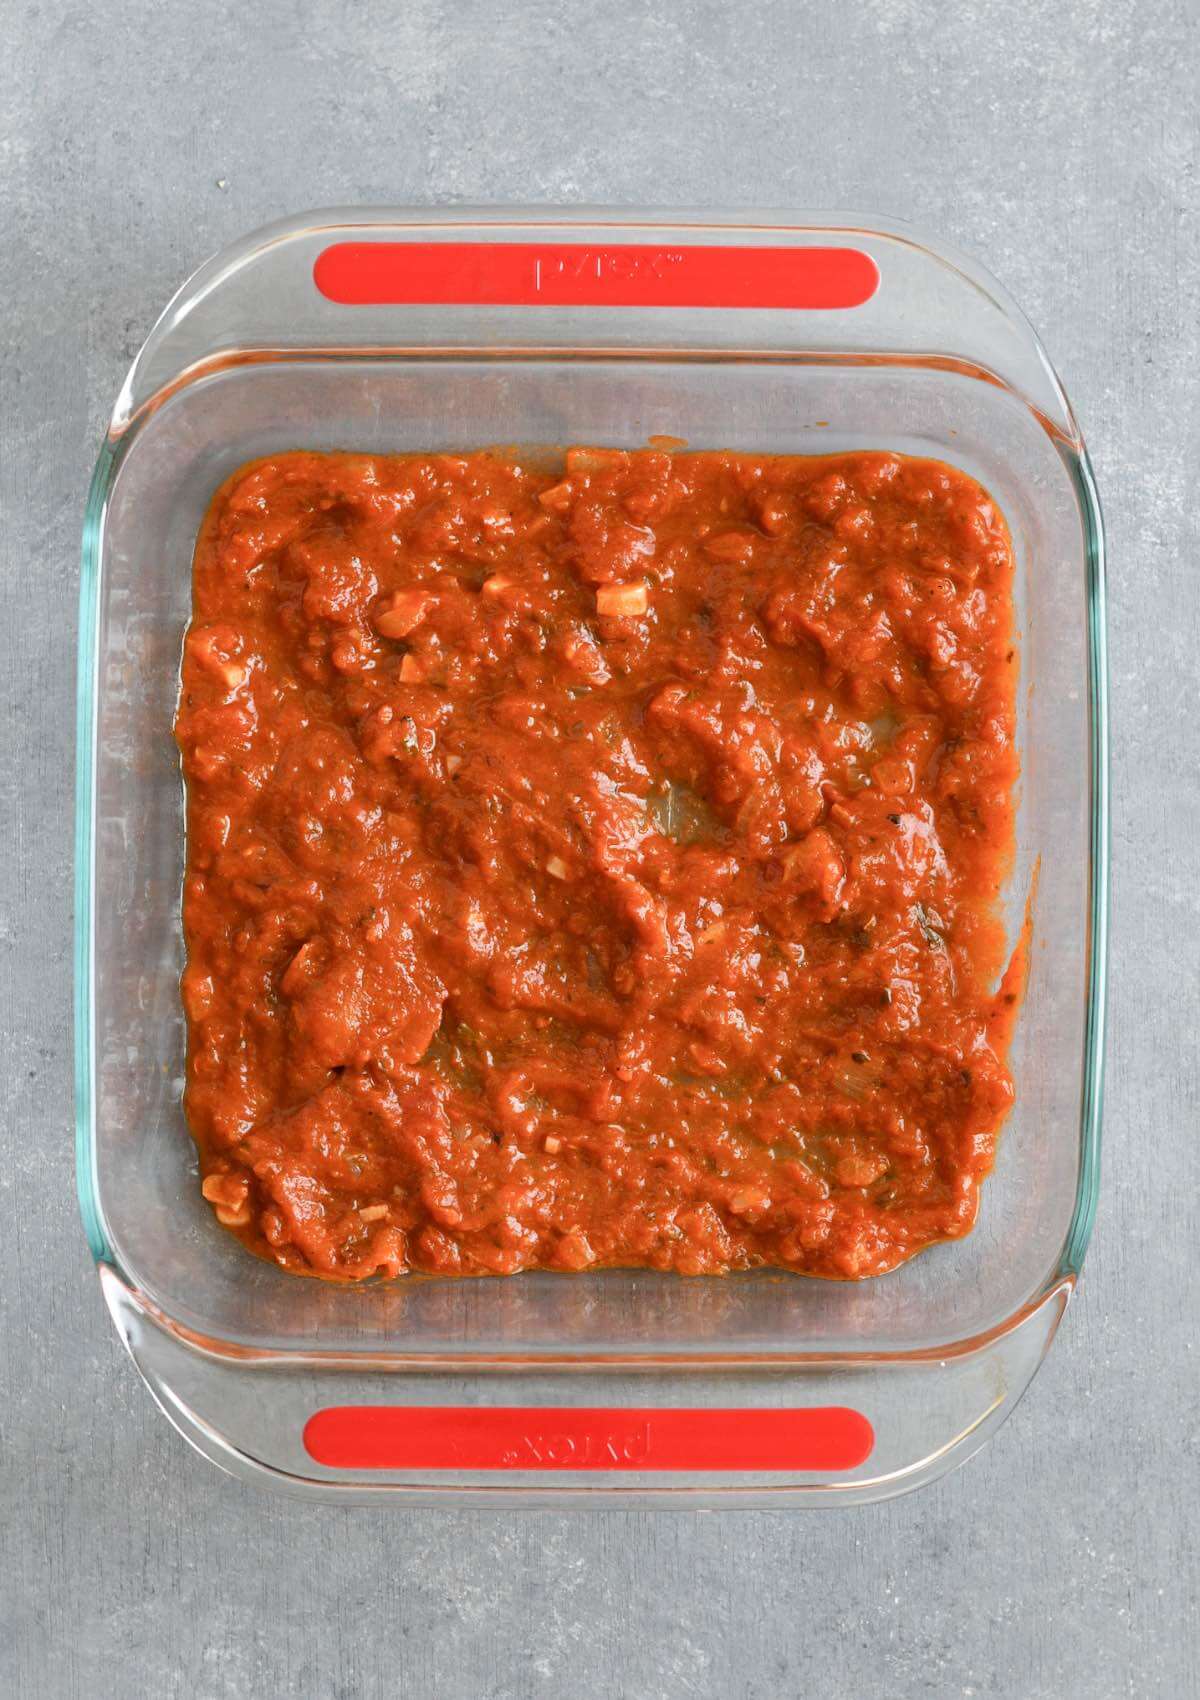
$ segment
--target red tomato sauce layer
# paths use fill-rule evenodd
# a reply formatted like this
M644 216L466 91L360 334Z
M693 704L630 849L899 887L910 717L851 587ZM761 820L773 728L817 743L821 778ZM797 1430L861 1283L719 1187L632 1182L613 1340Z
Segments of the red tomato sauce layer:
M870 1277L970 1228L1012 1090L1005 1059L1015 1006L998 898L1013 849L1015 661L1010 540L1003 517L978 483L948 465L875 451L817 458L572 449L552 472L534 458L283 454L244 467L217 494L198 541L177 728L188 794L183 995L189 1027L186 1108L217 1219L286 1269L330 1278L641 1266L693 1275L768 1266L836 1278Z

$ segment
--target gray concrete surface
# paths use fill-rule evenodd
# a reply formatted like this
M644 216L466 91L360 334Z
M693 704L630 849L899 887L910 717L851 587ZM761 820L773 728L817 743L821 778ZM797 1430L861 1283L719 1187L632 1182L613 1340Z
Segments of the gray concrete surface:
M26 1700L404 1696L419 1700L641 1700L999 1696L1006 1700L1186 1699L1200 1691L1197 1626L1196 1234L1200 827L1196 718L1200 537L1200 265L1196 96L1200 56L1194 0L962 0L830 4L508 3L71 3L6 8L0 109L0 1057L0 1694ZM986 1452L941 1485L882 1508L832 1514L538 1515L350 1513L272 1500L238 1487L192 1456L150 1406L104 1315L73 1202L69 1014L74 645L79 520L95 444L126 364L170 291L205 254L258 223L309 204L462 200L858 207L913 219L976 253L1006 281L1046 337L1090 438L1110 526L1116 868L1106 1174L1096 1238L1079 1296L1050 1361L1015 1418Z

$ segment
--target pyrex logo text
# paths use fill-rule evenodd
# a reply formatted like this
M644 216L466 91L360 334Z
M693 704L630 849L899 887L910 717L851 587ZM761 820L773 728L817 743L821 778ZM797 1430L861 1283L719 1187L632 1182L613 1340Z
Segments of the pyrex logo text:
M580 247L567 253L562 251L535 257L533 287L537 294L553 293L565 287L586 282L591 284L642 282L667 283L672 268L684 264L685 256L682 252L648 247L644 252Z
M650 1423L643 1422L634 1426L615 1430L593 1430L585 1433L548 1429L527 1430L513 1440L503 1453L500 1462L507 1468L588 1468L644 1465L648 1463L651 1445Z

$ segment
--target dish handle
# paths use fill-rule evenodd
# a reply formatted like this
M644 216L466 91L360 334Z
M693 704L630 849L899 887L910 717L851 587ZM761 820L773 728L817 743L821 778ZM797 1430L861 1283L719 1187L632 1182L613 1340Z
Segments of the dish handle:
M1013 1323L973 1349L945 1358L737 1364L590 1361L575 1365L462 1362L328 1362L190 1339L159 1316L109 1266L101 1265L102 1286L119 1333L160 1408L197 1452L238 1478L297 1496L355 1502L435 1505L546 1504L696 1507L855 1504L890 1498L935 1480L979 1449L1014 1408L1044 1358L1068 1301L1073 1281L1062 1279Z

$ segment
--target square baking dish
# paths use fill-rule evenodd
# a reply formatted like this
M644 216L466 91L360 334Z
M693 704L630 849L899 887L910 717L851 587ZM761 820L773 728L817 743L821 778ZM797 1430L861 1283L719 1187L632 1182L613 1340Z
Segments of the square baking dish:
M1096 1206L1103 1042L1107 831L1102 525L1085 449L1068 404L1037 338L998 285L970 262L898 226L788 215L362 210L309 214L259 231L204 265L169 304L126 377L98 461L84 526L79 659L76 872L76 1071L78 1171L82 1213L114 1321L162 1408L201 1452L239 1474L307 1494L433 1502L830 1503L881 1498L929 1480L974 1450L1013 1407L1047 1350L1078 1274ZM937 457L961 467L989 488L1007 516L1015 545L1021 763L1016 856L1005 899L1012 941L1028 926L1029 978L1010 1057L1017 1091L974 1232L867 1283L830 1283L771 1271L692 1279L639 1270L467 1280L420 1277L345 1288L297 1279L248 1255L203 1205L181 1105L186 1038L180 1001L183 795L172 730L196 530L216 487L245 460L290 448L404 452L506 444L639 446L658 433L701 447L811 454L869 447Z

